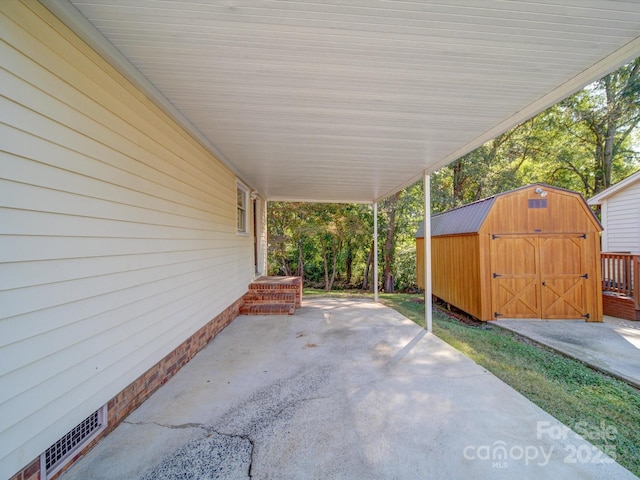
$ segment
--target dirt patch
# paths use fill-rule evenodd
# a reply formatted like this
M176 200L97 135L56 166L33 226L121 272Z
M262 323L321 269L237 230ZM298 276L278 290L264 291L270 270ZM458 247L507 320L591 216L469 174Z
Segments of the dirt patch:
M487 322L483 322L471 316L451 305L439 299L434 299L433 305L442 313L449 318L468 326L487 329L492 327L487 325Z

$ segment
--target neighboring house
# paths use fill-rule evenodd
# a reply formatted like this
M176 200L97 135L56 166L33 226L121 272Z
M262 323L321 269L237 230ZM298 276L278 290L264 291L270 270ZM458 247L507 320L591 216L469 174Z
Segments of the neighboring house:
M0 166L1 216L0 256L3 263L0 294L2 321L0 378L1 430L7 442L0 446L0 479L9 477L55 443L76 424L88 430L106 422L104 404L109 425L115 425L237 315L240 301L256 274L265 271L265 202L245 183L207 151L108 64L36 3L33 12L14 3L4 5L12 21L2 24L3 36L11 43L3 51Z
M602 321L599 266L599 239L600 225L580 194L542 184L534 184L499 194L431 217L431 250L433 295L483 321L497 320L504 318L580 319L594 322ZM422 225L416 234L418 280L420 287L424 268L424 230Z
M592 206L599 205L601 210L601 223L604 229L602 233L602 252L612 252L640 254L640 170L623 180L592 197L588 200L588 204Z
M588 204L594 206L599 205L601 210L601 220L604 230L602 234L602 248L603 306L604 314L630 320L640 320L640 170L589 199Z

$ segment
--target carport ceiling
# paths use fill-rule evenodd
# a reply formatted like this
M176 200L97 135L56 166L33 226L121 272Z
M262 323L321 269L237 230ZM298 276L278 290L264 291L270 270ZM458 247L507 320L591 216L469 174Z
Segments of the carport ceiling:
M271 200L347 201L374 202L421 178L423 172L439 168L639 55L640 51L640 2L633 0L440 0L436 1L322 0L309 1L249 0L201 1L107 0L42 0L51 10L130 77L176 117L253 188ZM136 68L127 66L120 53Z

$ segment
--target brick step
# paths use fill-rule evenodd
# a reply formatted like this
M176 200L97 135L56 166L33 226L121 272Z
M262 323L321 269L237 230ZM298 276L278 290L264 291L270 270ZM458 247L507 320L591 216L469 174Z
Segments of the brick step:
M247 292L243 297L239 313L246 315L291 315L295 313L296 308L301 307L302 291L302 280L298 277L260 277L250 284Z
M293 315L295 312L295 304L271 303L269 304L243 304L240 308L239 313L243 315Z
M302 293L302 279L299 277L260 277L249 285L249 291L265 292L281 292L296 293L296 307L301 307Z
M295 304L297 308L301 307L301 299L298 289L286 289L250 288L248 292L245 295L248 299L260 297L268 302L268 301L280 298L282 303L290 303Z
M296 304L297 292L293 291L273 291L251 290L246 294L244 295L243 300L244 304L286 304L295 305Z

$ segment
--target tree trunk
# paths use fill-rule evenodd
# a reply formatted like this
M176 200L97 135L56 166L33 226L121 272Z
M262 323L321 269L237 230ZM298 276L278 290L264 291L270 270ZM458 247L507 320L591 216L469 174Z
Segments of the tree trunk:
M331 291L331 290L336 278L337 264L337 256L339 248L335 247L333 252L332 267L332 272L330 280L327 291Z
M387 205L388 209L387 213L388 221L384 252L384 291L388 293L394 293L393 267L395 252L395 241L396 219L396 213L398 201L402 192L398 192L388 198Z
M346 276L345 281L346 285L350 286L351 284L352 276L353 256L353 252L351 246L352 245L347 245L346 256L345 260L346 266Z
M298 245L298 263L297 276L301 277L303 283L304 285L304 267L303 246L303 242L299 240Z
M330 291L329 279L328 266L327 251L324 242L322 242L322 254L324 266L324 273L325 285L324 287L325 291Z
M464 174L464 170L463 165L464 159L459 159L454 161L452 165L453 177L452 188L453 186L453 199L456 205L461 205L464 200L464 186L466 178Z
M365 267L362 289L367 292L370 288L370 284L369 279L371 267L373 263L374 247L374 242L372 242L370 250L367 261Z
M283 253L281 257L282 263L283 275L288 276L290 275L289 264L288 266L288 261L285 254Z
M340 247L339 242L337 246L336 243L332 238L331 243L331 251L328 251L323 241L322 247L322 251L324 264L325 282L324 290L327 292L331 291L331 290L336 278L337 262L337 258ZM331 255L331 275L329 275L329 261L328 256Z

